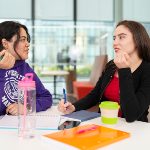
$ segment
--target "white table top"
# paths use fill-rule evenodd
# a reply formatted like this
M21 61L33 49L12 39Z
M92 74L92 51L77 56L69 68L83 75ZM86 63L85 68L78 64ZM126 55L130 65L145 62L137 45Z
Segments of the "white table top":
M150 144L150 124L138 121L136 121L132 123L128 123L123 119L119 119L119 122L115 125L106 125L101 123L100 118L97 118L81 123L84 124L92 123L100 125L117 129L128 132L132 135L128 138L123 140L101 148L103 150L123 150L134 149L136 150L149 149ZM15 129L12 130L0 129L0 147L6 150L11 150L9 149L18 150L31 150L29 149L36 150L68 150L66 149L72 150L77 149L67 145L50 139L46 140L42 136L42 135L54 132L56 131L48 131L40 130L36 131L36 137L32 139L19 139L17 135L17 130ZM53 108L41 113L56 114L61 114L57 111L56 107L51 107Z

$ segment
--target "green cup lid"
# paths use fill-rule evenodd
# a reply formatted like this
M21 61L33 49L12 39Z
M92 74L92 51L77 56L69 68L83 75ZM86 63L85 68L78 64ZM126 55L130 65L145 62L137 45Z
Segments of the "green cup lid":
M102 104L99 105L100 108L111 109L119 109L120 106L119 105L117 102L108 101L104 101L100 103Z

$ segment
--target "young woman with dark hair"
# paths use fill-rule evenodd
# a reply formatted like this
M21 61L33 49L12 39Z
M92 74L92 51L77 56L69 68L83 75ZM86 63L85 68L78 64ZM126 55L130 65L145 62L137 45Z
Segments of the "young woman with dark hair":
M18 106L17 102L18 98L18 91L17 87L18 81L22 80L24 77L26 73L33 73L34 75L34 80L36 84L36 111L43 111L51 107L52 103L52 97L50 93L43 85L31 67L24 61L28 58L30 37L28 31L28 29L23 25L17 22L11 21L6 21L1 23L0 24L0 47L4 48L5 50L6 51L10 53L15 59L15 63L13 67L9 69L0 69L0 115L5 115L3 114L8 113L14 115L18 115ZM23 114L23 110L22 108L22 112Z
M105 68L102 75L99 79L95 87L87 96L76 102L72 104L68 102L64 104L63 98L58 105L58 109L62 112L66 114L76 111L89 108L97 104L107 100L110 101L115 101L119 103L120 107L119 116L125 118L127 122L132 122L136 120L147 122L148 109L150 104L150 42L149 37L143 25L135 21L124 20L118 23L115 29L113 39L114 39L113 46L115 53L115 58L108 63Z

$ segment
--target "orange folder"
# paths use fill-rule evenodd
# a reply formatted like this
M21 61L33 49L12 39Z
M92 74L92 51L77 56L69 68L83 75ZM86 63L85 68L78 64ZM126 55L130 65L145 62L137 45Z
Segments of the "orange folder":
M91 125L85 125L76 127L71 129L67 129L53 133L45 135L44 136L48 138L51 138L58 141L71 145L78 148L82 150L91 150L102 147L107 145L121 140L129 137L130 135L130 133L110 128L93 124L89 124Z

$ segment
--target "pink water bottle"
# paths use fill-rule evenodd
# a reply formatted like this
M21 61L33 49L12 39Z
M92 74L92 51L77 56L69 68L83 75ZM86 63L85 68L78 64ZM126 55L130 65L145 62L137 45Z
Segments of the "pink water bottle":
M26 138L30 138L34 137L34 135L36 124L36 120L35 116L36 110L36 94L35 81L33 81L33 74L31 73L27 73L26 75L25 73L25 78L21 81L18 82L18 133L19 137Z

